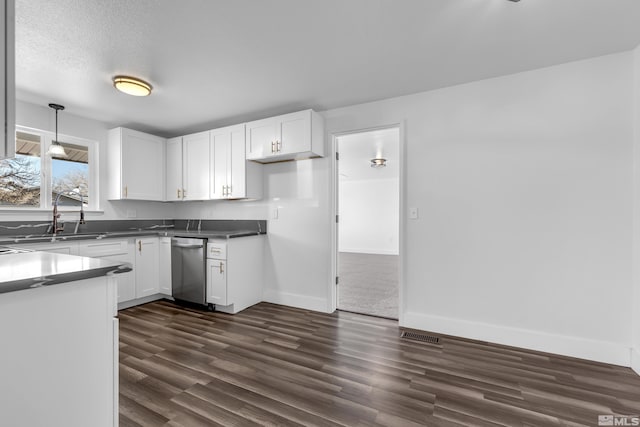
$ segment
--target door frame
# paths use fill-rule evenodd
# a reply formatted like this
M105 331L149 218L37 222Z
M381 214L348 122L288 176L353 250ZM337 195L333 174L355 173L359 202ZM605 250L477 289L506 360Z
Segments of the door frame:
M328 308L330 313L336 311L338 294L335 279L338 275L338 226L335 219L338 214L339 181L338 172L338 162L336 158L338 138L348 135L368 132L377 130L397 128L399 133L399 229L398 288L398 322L401 327L404 323L405 265L405 228L406 172L405 125L404 120L391 123L330 133L331 169L331 219L331 280L329 285Z

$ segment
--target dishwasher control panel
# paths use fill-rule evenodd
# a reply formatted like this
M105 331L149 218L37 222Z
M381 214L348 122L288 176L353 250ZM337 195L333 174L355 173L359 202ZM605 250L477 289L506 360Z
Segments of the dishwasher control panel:
M209 241L207 245L207 258L212 259L217 259L226 260L227 256L227 247L226 243L218 242L213 242Z

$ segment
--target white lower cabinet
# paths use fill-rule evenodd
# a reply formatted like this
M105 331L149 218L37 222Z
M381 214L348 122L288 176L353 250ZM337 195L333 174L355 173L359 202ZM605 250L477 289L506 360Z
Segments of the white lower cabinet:
M213 304L226 306L229 305L227 294L227 279L225 267L226 260L211 259L207 259L207 302Z
M48 243L26 244L20 246L27 249L97 258L123 263L128 263L133 267L133 271L116 275L118 284L117 289L117 302L122 303L159 294L171 296L171 239L167 237L158 237L154 236L135 239L114 239L90 240L66 243Z
M65 242L57 243L59 242L54 242L50 243L43 243L21 244L17 246L22 247L32 250L72 255L78 255L78 246L76 242L67 243Z
M104 259L116 262L127 263L134 266L135 262L134 245L134 240L102 240L98 241L78 242L77 254L81 256ZM135 274L132 270L131 272L123 273L117 275L118 286L117 287L117 299L119 303L135 299L136 292L135 285Z
M159 237L159 289L160 293L167 295L172 295L172 290L171 255L171 237Z
M257 235L225 240L220 242L210 239L208 244L207 275L207 302L215 305L217 311L234 314L262 301L263 276L264 278L263 263L265 235Z
M150 237L148 238L138 238L135 242L135 266L134 270L135 274L136 298L140 298L160 293L159 252L159 239L156 237Z

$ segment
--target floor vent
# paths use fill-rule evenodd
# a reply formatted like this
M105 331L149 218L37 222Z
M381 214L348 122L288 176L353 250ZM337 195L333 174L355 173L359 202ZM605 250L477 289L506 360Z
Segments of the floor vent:
M409 339L434 344L440 344L440 339L441 338L429 335L406 331L402 331L401 338Z

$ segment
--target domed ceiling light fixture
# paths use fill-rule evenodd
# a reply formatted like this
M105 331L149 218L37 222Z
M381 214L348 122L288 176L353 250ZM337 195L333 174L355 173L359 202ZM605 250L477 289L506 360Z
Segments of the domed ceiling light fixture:
M387 159L379 157L375 158L370 160L371 164L370 166L373 168L379 168L386 167L386 165Z
M134 77L128 76L119 75L112 78L114 87L120 91L129 95L136 96L146 96L150 95L152 90L152 86L148 83L140 79Z
M47 152L48 155L52 157L67 157L66 153L63 146L59 143L58 138L58 111L66 109L64 106L57 104L51 103L47 106L55 110L55 139L51 143Z

